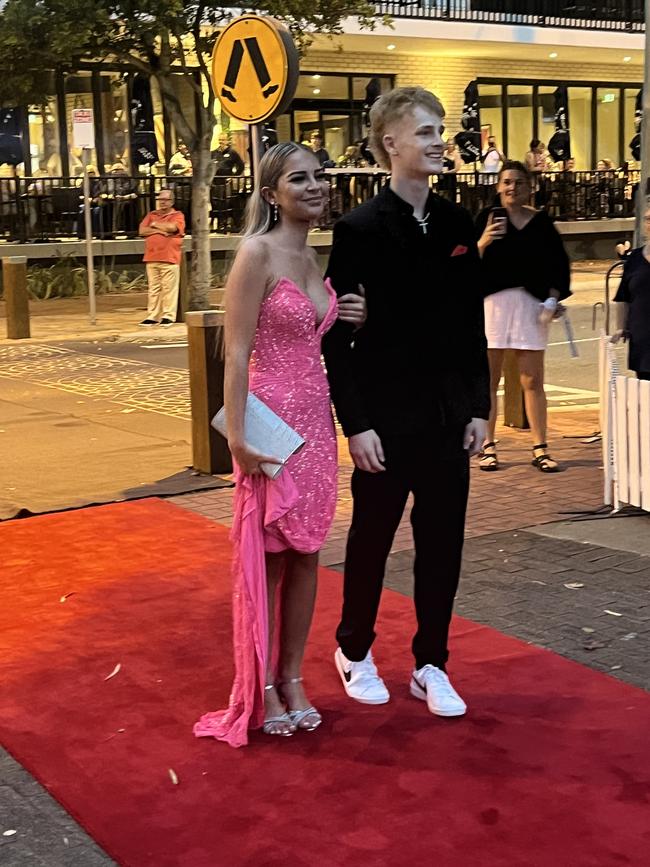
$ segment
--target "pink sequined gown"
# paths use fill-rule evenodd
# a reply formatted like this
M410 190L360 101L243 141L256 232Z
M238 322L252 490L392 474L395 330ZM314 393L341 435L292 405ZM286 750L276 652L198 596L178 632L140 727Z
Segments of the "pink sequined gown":
M282 277L262 304L249 369L249 389L303 436L306 445L288 460L280 475L272 482L264 475L244 476L236 471L233 529L233 640L235 660L235 676L228 709L205 714L194 727L195 736L211 736L237 747L248 743L248 729L261 727L264 716L264 693L268 648L268 629L265 552L278 552L290 548L307 554L320 550L332 523L336 501L337 467L336 439L327 380L321 359L321 339L337 317L336 296L329 282L325 283L330 302L324 319L318 324L316 307L303 291L291 281Z

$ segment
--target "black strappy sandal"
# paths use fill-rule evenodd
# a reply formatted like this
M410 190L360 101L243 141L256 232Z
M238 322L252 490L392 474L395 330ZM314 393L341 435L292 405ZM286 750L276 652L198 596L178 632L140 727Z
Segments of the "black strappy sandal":
M559 467L556 461L552 459L552 457L546 453L539 455L534 454L536 450L547 449L547 443L543 443L533 446L533 452L534 456L531 462L533 466L537 468L540 472L547 473L554 473L559 471Z
M484 444L483 448L479 457L478 465L480 470L487 471L495 471L499 469L499 464L496 452L496 442L489 442ZM486 448L494 449L493 453L487 453Z

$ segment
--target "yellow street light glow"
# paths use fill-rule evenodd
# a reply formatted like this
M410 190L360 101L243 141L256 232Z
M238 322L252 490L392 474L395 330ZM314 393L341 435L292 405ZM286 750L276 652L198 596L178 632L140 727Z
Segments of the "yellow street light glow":
M312 92L313 92L314 95L318 95L321 92L319 88L314 88Z
M319 80L321 77L321 75L319 74L314 74L311 76L313 80Z
M549 55L550 58L554 59L558 57L558 53L556 52L551 52Z
M387 46L387 50L391 51L396 49L396 45L392 43L388 45Z
M624 56L623 58L623 62L627 63L631 61L633 57L629 56Z

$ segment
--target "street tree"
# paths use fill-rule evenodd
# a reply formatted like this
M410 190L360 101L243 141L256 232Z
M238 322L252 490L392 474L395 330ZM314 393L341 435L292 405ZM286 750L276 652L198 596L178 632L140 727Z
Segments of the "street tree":
M215 173L210 151L218 103L210 76L210 56L220 28L242 9L227 5L217 5L207 0L9 0L0 7L0 105L42 105L50 97L48 69L74 69L78 61L120 61L130 72L143 74L157 81L167 112L179 136L189 149L192 166L192 254L190 308L198 309L207 307L211 272L209 238L210 185ZM356 17L363 28L372 30L380 20L373 5L366 0L263 0L245 6L248 11L273 16L288 26L303 50L317 34L340 35L345 17ZM181 83L196 95L197 111L190 114L179 97Z

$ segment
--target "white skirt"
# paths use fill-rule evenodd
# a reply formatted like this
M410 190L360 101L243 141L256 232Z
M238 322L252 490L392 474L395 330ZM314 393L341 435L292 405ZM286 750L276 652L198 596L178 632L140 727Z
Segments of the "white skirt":
M548 325L540 322L539 317L542 310L540 302L523 288L510 288L491 294L484 299L485 327L488 349L546 350L548 337Z

